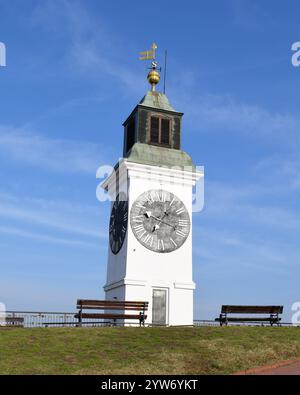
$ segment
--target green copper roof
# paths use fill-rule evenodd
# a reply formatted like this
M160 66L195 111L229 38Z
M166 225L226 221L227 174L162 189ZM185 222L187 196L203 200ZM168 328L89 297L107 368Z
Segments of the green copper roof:
M160 166L167 167L176 166L181 168L185 166L191 167L191 172L195 168L191 158L187 153L181 150L165 148L147 144L141 143L135 143L127 155L127 160L133 162L144 164Z
M163 110L176 112L172 106L171 105L166 95L160 92L155 92L149 91L143 98L140 102L139 104L148 107L150 107Z

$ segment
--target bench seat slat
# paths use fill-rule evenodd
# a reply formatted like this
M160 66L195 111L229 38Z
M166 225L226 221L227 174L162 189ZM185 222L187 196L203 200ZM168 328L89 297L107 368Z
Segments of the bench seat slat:
M275 318L267 317L227 317L228 318L224 317L220 318L216 318L215 321L219 321L226 322L226 321L230 322L243 322L241 321L250 322L268 322L273 321L271 322L276 322L281 320L281 318L273 317Z
M119 319L127 319L125 318L132 319L140 319L141 317L141 315L133 314L118 314L100 313L90 314L86 313L82 313L81 317L84 318L102 318ZM77 314L76 313L75 318L79 318L79 314ZM143 317L146 319L148 317L144 315Z

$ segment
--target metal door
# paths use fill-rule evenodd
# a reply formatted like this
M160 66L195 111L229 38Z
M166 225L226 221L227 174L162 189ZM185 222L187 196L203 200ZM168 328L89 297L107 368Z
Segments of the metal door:
M159 289L153 289L152 304L152 324L157 325L166 325L167 301L167 290Z

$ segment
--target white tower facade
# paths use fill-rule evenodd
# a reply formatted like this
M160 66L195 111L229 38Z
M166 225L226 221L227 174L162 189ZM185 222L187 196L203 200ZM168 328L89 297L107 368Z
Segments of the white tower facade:
M181 120L183 114L174 110L164 94L151 91L141 100L124 124L124 156L115 167L115 171L103 182L102 187L106 189L113 200L111 204L110 233L107 272L107 280L104 288L107 300L149 301L146 325L193 325L193 293L195 288L192 269L192 199L193 187L199 178L204 176L202 172L197 171L189 155L181 150Z

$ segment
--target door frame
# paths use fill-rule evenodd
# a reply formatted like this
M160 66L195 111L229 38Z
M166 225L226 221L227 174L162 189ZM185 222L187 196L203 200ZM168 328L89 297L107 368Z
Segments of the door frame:
M153 324L153 291L156 290L161 290L166 291L166 321L165 325L168 326L169 324L169 288L167 287L156 286L152 286L151 289L151 313L152 317L151 320Z

